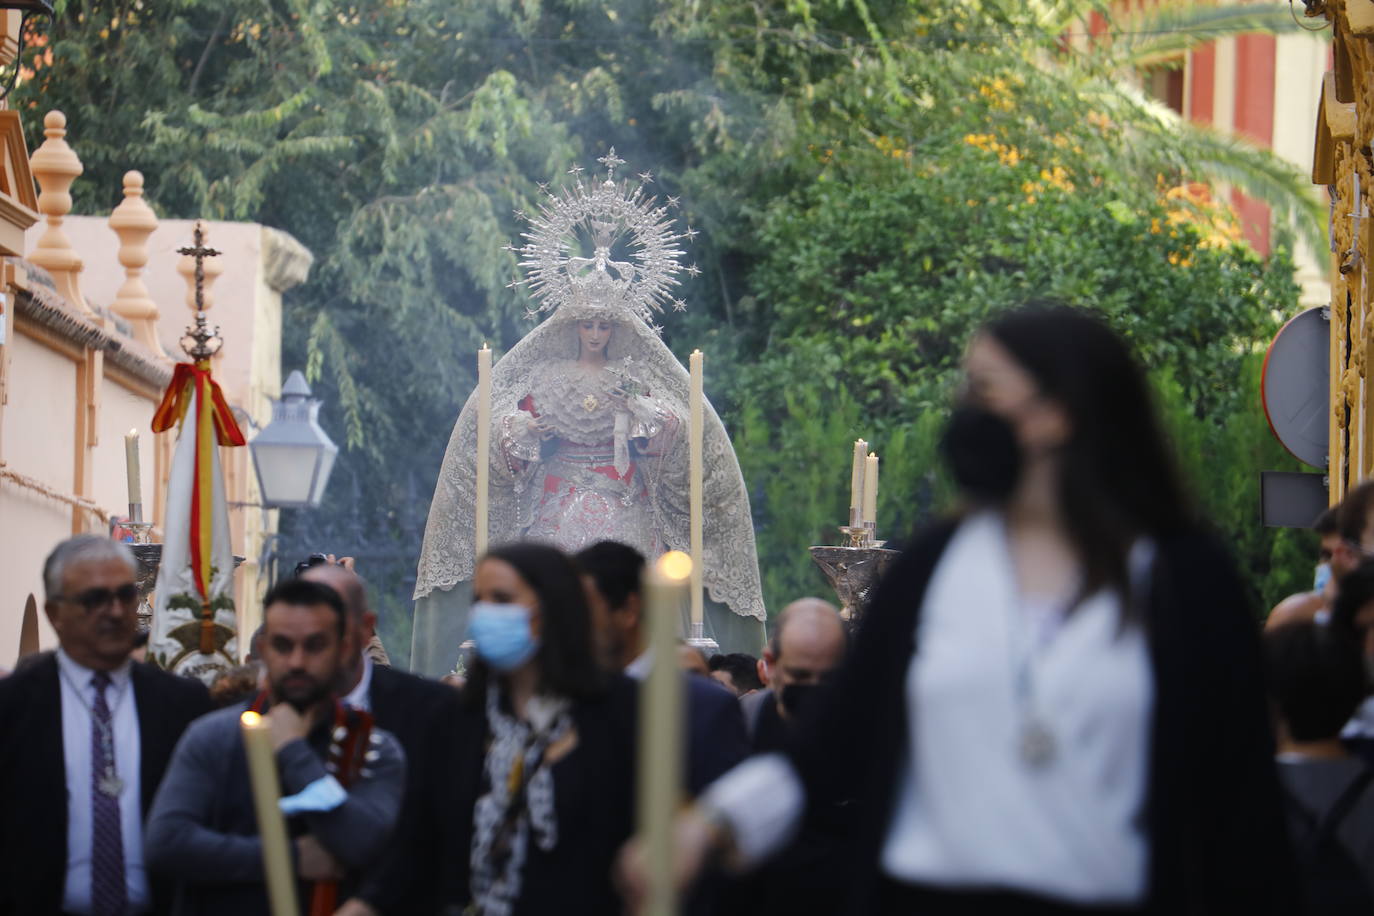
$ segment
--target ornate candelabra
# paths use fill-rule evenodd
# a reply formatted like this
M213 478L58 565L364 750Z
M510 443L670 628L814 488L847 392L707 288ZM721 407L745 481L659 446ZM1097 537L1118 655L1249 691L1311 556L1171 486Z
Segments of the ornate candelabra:
M842 546L813 546L809 548L813 560L827 577L842 605L841 616L855 625L859 623L874 589L889 566L900 552L883 547L886 542L874 539L875 525L871 522L865 524L844 526L839 529L846 539Z

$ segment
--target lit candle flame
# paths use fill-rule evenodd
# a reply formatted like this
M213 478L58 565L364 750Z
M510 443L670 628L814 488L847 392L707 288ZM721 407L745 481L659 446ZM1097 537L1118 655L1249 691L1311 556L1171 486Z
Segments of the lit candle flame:
M693 565L690 555L680 551L671 551L664 554L659 560L657 564L658 571L667 578L677 581L687 580L691 574Z

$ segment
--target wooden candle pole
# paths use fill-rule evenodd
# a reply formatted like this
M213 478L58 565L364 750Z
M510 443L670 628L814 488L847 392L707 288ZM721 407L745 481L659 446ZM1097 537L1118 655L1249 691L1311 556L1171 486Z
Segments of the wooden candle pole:
M269 723L256 712L246 711L241 715L241 729L247 758L262 852L271 916L299 916L292 859L284 818L279 806L281 793Z
M645 573L644 606L649 628L649 649L653 663L639 703L638 814L638 834L644 839L648 874L648 891L643 916L676 916L679 910L673 864L673 826L682 798L684 696L682 675L676 663L676 648L681 609L693 572L691 558L675 550L665 554Z
M489 480L491 409L491 350L485 342L478 352L478 380L476 468L475 555L479 559L487 552L489 521Z
M689 443L689 509L690 515L689 546L691 562L690 615L692 628L689 637L696 639L704 638L703 492L704 481L703 458L704 416L703 371L703 355L700 350L694 350L690 356Z

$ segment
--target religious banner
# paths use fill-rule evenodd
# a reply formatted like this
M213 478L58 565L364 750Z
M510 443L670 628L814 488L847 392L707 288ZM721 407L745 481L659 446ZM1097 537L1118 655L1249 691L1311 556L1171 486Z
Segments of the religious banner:
M209 684L219 672L237 664L236 619L231 587L234 563L219 447L245 445L245 441L206 362L177 364L174 377L154 418L153 430L161 432L178 425L180 429L170 471L164 541L149 646L149 659L175 673L197 677Z
M218 674L237 664L236 613L231 591L235 565L219 447L247 444L211 371L210 359L222 345L217 329L210 333L205 318L203 259L220 253L203 245L204 225L197 221L194 232L195 245L178 251L195 261L195 323L180 344L192 361L177 364L171 381L153 418L153 431L179 430L168 482L165 529L148 650L148 659L163 668L211 684Z

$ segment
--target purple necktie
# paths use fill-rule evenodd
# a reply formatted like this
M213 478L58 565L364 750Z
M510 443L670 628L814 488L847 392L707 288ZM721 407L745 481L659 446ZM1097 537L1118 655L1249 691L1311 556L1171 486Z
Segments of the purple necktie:
M90 681L95 689L95 698L92 708L91 752L92 764L91 779L92 821L91 916L124 916L127 906L127 894L118 791L111 794L115 772L113 725L105 694L112 681L106 672L97 672Z

